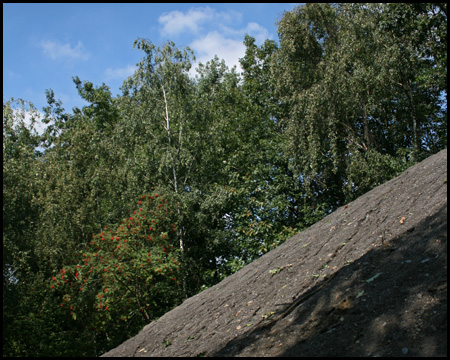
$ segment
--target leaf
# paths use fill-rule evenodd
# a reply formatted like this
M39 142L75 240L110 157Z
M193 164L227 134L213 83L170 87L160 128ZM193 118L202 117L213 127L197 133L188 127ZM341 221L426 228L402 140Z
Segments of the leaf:
M281 271L284 267L280 267L275 269L269 270L270 275L271 274L274 275Z
M381 272L379 273L378 273L371 278L365 281L368 283L371 282L383 273Z
M171 341L169 340L165 340L163 341L164 347L165 348L166 348L171 345L172 345Z

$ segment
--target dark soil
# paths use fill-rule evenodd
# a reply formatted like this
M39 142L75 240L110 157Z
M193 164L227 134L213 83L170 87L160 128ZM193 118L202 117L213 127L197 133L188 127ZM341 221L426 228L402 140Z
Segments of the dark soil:
M137 335L102 356L374 356L447 356L447 150L443 150L404 172L398 177L376 188L338 210L216 285L191 298L146 327Z

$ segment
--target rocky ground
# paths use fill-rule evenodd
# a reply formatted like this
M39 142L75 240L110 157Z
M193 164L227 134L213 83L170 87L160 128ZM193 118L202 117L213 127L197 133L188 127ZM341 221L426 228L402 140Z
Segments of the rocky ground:
M218 284L187 300L182 304L147 326L137 335L102 356L447 356L447 150L443 150L404 172L398 177L376 188L333 213Z

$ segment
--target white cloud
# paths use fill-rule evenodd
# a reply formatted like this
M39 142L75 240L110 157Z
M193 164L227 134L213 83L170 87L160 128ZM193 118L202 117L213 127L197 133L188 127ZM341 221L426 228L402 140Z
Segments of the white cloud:
M73 60L77 59L84 60L88 60L89 56L81 42L79 41L75 47L71 47L70 43L63 44L53 41L48 40L46 41L41 41L40 45L45 55L49 57L54 60L59 59Z
M200 31L200 24L213 20L217 13L212 9L208 7L205 8L196 8L190 9L187 13L183 13L179 11L174 11L167 13L165 13L159 17L159 23L163 25L161 32L163 35L172 36L180 34L186 31L192 32L196 34Z
M40 112L38 112L38 115L36 119L35 117L35 122L34 126L36 131L39 135L42 135L47 127L48 126L41 121L43 119L44 115ZM31 118L31 116L28 112L25 118L25 120L29 125L31 122L30 116Z
M198 35L202 32L205 32L205 28L210 28L216 26L221 27L226 31L225 24L235 25L242 23L242 13L233 10L221 11L217 11L209 7L190 8L186 13L177 10L161 15L158 20L162 27L160 31L163 36L172 36L183 35L187 32L194 36Z
M196 52L197 62L201 62L204 64L208 61L213 59L216 54L220 59L224 59L227 66L231 69L235 64L240 70L239 63L239 58L243 57L245 53L245 47L242 40L237 40L225 37L217 31L211 31L204 37L194 40L189 46Z
M256 23L252 22L250 22L244 30L244 35L248 34L254 37L257 43L263 43L266 39L270 39L270 35L268 30L262 26Z
M13 111L16 122L23 121L27 128L31 129L31 125L33 124L33 127L32 127L37 134L42 135L47 126L41 121L45 114L37 110L31 111L28 109L15 108Z
M124 80L130 76L135 72L136 68L136 66L129 65L121 68L112 69L114 68L107 68L105 71L106 80L114 80L118 79L120 80Z
M230 69L235 65L238 73L242 70L240 66L239 59L244 57L245 53L245 46L243 43L245 35L247 34L254 37L257 43L262 43L270 37L269 32L263 27L256 23L249 23L245 28L237 29L233 29L229 27L221 26L219 31L217 30L211 31L204 36L196 39L190 43L190 47L194 50L197 58L197 62L202 62L203 64L212 59L213 59L216 54L220 59L224 59L226 64Z
M159 17L159 22L162 26L160 31L163 36L173 36L190 34L191 38L189 46L194 50L198 62L206 63L217 55L220 59L224 59L227 66L231 68L236 65L238 72L241 71L239 59L245 55L244 36L247 34L255 37L256 43L261 43L270 37L269 31L258 23L251 22L242 27L243 14L233 10L221 11L217 11L209 7L202 8L192 8L185 12L178 11L174 11L164 14Z

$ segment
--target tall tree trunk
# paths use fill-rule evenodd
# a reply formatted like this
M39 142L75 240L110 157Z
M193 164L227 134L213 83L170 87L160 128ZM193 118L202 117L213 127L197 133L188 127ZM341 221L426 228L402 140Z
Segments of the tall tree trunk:
M412 142L413 150L412 154L413 158L414 161L418 161L418 155L420 148L418 132L418 124L417 113L416 108L414 104L414 98L412 89L411 84L411 80L409 80L409 82L407 86L403 86L404 91L408 99L411 112L412 122L412 130L413 134L412 135L413 137Z
M170 127L170 121L168 108L168 104L165 90L163 85L162 90L164 99L165 107L165 122L164 127L167 133L169 146L169 149L172 150L172 141ZM178 180L175 160L172 155L172 167L173 183L174 191L178 196ZM177 228L177 235L179 242L179 247L181 251L182 262L184 263L184 249L183 232L181 228ZM183 296L187 299L186 286L186 279L183 274ZM177 210L179 219L181 216L181 211L178 205ZM180 139L181 137L181 128L180 130Z

